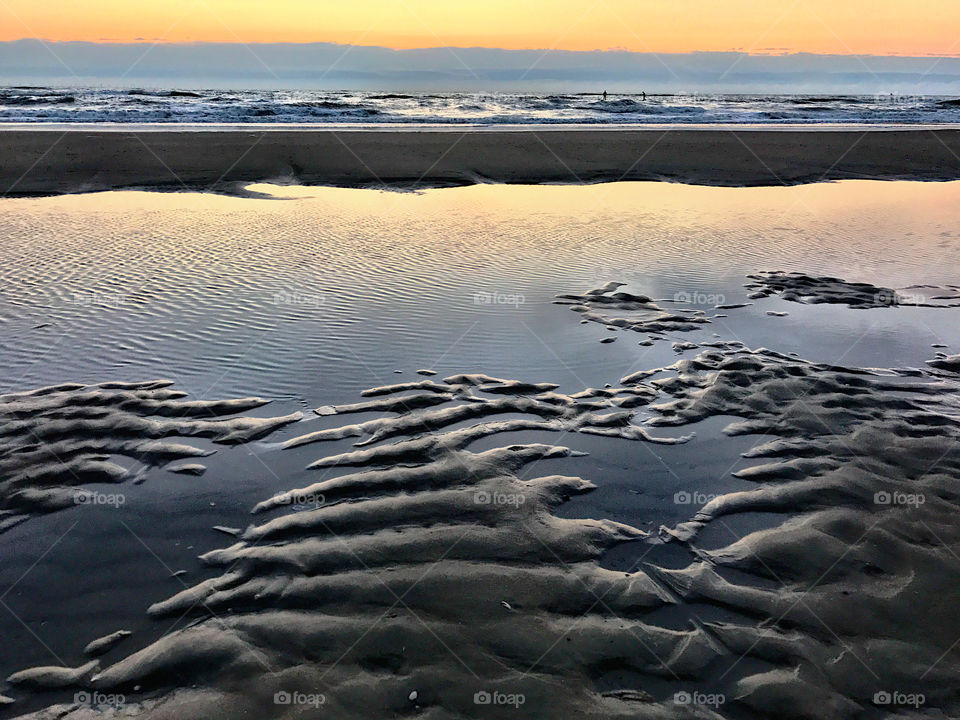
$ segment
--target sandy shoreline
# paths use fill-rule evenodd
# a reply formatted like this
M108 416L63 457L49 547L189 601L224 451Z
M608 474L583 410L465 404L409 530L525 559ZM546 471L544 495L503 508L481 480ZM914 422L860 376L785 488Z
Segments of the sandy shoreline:
M136 187L224 188L227 183L277 180L344 186L423 186L488 182L521 183L567 183L627 180L665 180L708 185L747 186L792 184L841 179L951 180L960 178L960 129L902 129L858 127L797 129L744 127L704 128L700 127L487 129L421 128L414 132L394 129L238 128L205 130L146 126L104 128L57 126L38 128L19 126L0 129L0 193L11 195L45 194Z

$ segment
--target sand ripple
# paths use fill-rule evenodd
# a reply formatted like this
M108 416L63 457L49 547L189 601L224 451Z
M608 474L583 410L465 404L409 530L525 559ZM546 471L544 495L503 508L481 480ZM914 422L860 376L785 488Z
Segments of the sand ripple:
M116 484L138 477L143 467L161 465L185 458L207 456L211 452L174 440L178 438L201 437L223 444L246 443L266 435L282 426L300 419L300 413L264 419L237 415L267 404L267 399L251 398L220 401L191 401L183 399L187 393L171 389L172 381L160 380L140 383L64 384L22 393L0 395L0 478L0 532L35 514L110 500L120 502L118 494L96 492L82 486L102 483Z

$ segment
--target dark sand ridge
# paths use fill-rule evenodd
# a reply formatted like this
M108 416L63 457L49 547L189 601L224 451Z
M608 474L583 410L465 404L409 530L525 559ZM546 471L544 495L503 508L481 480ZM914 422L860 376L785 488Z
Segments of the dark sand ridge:
M246 530L239 543L202 557L223 573L150 608L157 618L194 614L198 622L96 672L92 668L29 671L30 682L125 692L140 703L124 710L148 718L302 717L314 708L274 704L274 692L324 694L323 716L501 717L509 708L473 704L473 692L494 691L525 697L517 716L625 718L883 718L892 708L872 704L876 692L923 693L927 710L955 717L960 701L955 685L960 659L949 647L960 631L954 608L960 572L956 476L960 469L957 374L916 380L891 372L830 366L721 342L693 359L626 378L622 387L563 396L550 386L466 376L377 388L366 393L373 401L319 410L324 416L383 409L399 415L303 437L301 443L347 438L403 437L314 465L353 464L360 469L261 502L256 512L284 509L313 498L319 508L281 515ZM727 432L763 435L748 456L762 462L739 473L757 489L717 497L687 522L653 537L620 523L555 518L550 511L565 498L592 489L588 480L554 475L524 480L540 459L570 456L568 448L530 443L471 453L464 444L509 425L568 423L569 429L639 439L620 409L660 398L652 425L686 425L715 415L740 417ZM596 565L605 548L629 541L676 544L690 554L686 568L611 572ZM515 403L513 411L537 416L452 429L463 417L425 400L431 396L498 413L501 398ZM724 705L676 704L672 692L715 681L722 673L731 687ZM66 705L30 717L108 717L111 711ZM736 537L738 515L764 513L768 527ZM601 689L600 680L615 671L629 671L623 688ZM728 613L723 621L697 619L713 609ZM396 402L412 390L410 411ZM687 620L663 622L669 609Z
M204 437L225 445L251 441L302 417L300 413L272 418L235 417L239 413L260 407L270 402L259 397L221 401L187 401L185 392L169 389L173 382L161 380L141 383L64 384L22 393L0 395L0 532L34 515L98 501L97 494L80 486L90 483L120 483L137 477L142 467L163 465L179 459L203 456L210 453L182 442L173 442L173 438ZM170 465L170 470L183 472L182 466Z
M745 287L752 291L751 299L764 298L776 294L785 301L813 304L843 304L853 308L865 309L898 306L935 307L960 307L960 303L947 303L946 300L960 300L957 286L942 287L929 285L914 286L900 290L875 286L869 283L853 283L840 278L813 276L797 272L767 271L748 276L749 281Z
M582 323L591 322L601 324L611 329L628 330L648 334L648 338L640 343L646 345L658 340L666 339L662 333L691 331L701 329L702 325L712 322L703 310L681 308L674 312L662 308L650 297L617 291L624 283L610 282L603 286L580 295L574 294L557 295L556 304L569 305L571 310L580 314Z
M938 351L936 358L926 362L931 366L937 369L955 373L960 371L960 354L956 355L949 355Z
M835 179L883 179L950 180L960 178L960 130L949 128L884 129L860 127L777 128L711 127L476 129L419 129L241 128L73 127L68 125L45 128L17 126L0 129L0 192L8 194L48 194L132 187L208 187L224 183L286 180L299 183L356 186L389 184L426 186L488 182L527 183L632 180L669 180L712 185L781 185Z

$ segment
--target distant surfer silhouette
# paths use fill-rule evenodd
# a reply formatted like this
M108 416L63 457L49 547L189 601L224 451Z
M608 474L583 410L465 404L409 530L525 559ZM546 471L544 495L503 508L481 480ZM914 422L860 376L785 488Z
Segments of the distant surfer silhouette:
M606 102L608 94L607 91L604 91L603 94L603 100L605 100Z

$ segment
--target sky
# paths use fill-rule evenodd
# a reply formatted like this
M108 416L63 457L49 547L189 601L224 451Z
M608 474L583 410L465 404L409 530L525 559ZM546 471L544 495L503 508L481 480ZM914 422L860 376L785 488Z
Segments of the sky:
M136 0L0 0L0 84L147 86L467 91L595 91L597 87L622 92L825 92L960 95L960 0Z
M517 49L605 50L622 49L636 52L681 53L704 51L931 56L960 56L960 2L954 0L336 0L57 0L0 0L0 42L34 37L54 41L81 40L93 42L224 42L228 43L325 42L405 49L448 46Z

